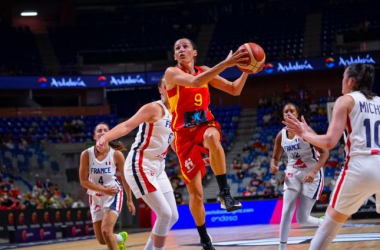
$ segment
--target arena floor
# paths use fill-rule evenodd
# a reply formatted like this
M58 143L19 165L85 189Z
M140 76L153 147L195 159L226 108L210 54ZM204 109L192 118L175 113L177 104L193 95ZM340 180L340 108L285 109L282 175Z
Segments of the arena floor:
M278 239L279 225L255 225L253 226L246 226L218 228L211 228L207 231L212 235L214 243L216 249L243 250L251 249L264 250L278 250ZM353 220L347 222L334 242L329 249L335 250L350 249L380 249L380 219L374 220ZM198 242L198 236L196 230L189 229L187 230L175 230L170 232L165 250L182 250L200 249ZM106 250L107 248L98 244L95 239L63 243L59 243L40 246L23 247L16 249L30 250L34 249L43 250L89 249L94 250ZM288 249L300 249L304 250L308 249L311 237L315 234L316 227L302 227L293 223L290 235ZM143 233L135 233L130 235L127 241L127 250L142 250L150 232Z

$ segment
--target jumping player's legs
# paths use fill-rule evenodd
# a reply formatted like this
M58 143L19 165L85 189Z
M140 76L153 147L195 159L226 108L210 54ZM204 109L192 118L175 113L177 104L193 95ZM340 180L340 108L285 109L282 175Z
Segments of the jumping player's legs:
M286 189L283 196L283 204L281 220L280 225L280 248L281 250L286 249L286 246L288 238L291 225L291 221L296 207L297 200L299 196L299 192L295 190L291 189Z
M322 224L323 220L315 217L310 216L311 211L316 201L316 200L301 194L300 197L296 216L297 218L297 222L302 225L309 226L307 225L318 226Z
M203 137L203 146L207 149L209 150L210 161L211 167L216 177L217 176L226 174L226 168L225 155L224 150L220 142L220 132L214 127L210 127L204 132ZM223 188L227 187L227 182L224 187L220 187Z
M190 200L189 201L189 205L191 213L193 217L199 233L201 240L202 243L205 243L210 242L210 238L207 233L205 222L205 210L203 202L203 193L202 178L201 171L198 171L198 172L190 183L187 184L187 187L189 195Z
M203 137L203 146L209 150L210 162L211 167L214 173L218 183L220 193L219 193L218 197L222 204L222 208L227 210L229 212L239 209L242 207L241 203L234 200L230 194L227 184L225 155L224 150L220 142L221 136L219 132L216 127L210 127L205 130Z

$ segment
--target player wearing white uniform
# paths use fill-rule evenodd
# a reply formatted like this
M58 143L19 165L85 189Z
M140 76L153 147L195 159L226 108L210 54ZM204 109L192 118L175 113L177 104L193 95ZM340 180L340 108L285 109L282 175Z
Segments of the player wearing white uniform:
M326 213L324 222L318 229L311 242L310 249L315 250L326 249L335 237L345 221L354 213L356 212L366 199L376 193L379 195L380 185L380 173L379 169L380 161L380 143L379 139L380 111L380 98L373 93L371 91L374 80L375 71L373 66L368 64L352 64L348 66L343 75L342 86L342 92L344 95L338 98L334 105L332 119L327 132L325 135L319 135L311 134L307 129L307 125L304 120L301 122L290 116L284 119L289 131L293 132L307 141L322 148L331 149L337 144L345 129L347 133L346 144L346 157L344 166L330 199L330 203Z
M285 172L285 178L282 214L280 228L280 241L279 250L286 249L288 237L292 220L298 197L299 203L296 216L298 224L305 225L310 225L319 226L323 220L310 216L311 210L316 201L320 198L323 188L323 166L330 155L327 150L316 148L312 145L293 133L288 131L284 128L278 134L275 141L273 157L271 160L270 172L274 174L279 171L278 163L284 150L288 157L287 166ZM296 117L299 115L297 106L291 103L287 103L283 109L283 117L291 114Z
M125 231L115 235L113 233L113 229L122 207L123 197L123 190L116 178L115 174L117 169L121 172L122 182L124 187L127 192L127 205L134 216L135 208L132 201L131 191L123 176L124 161L124 157L120 150L125 150L125 146L120 143L118 145L112 144L106 144L104 152L99 152L94 146L82 152L80 162L80 167L79 172L81 185L88 189L90 207L95 234L99 243L103 245L107 245L109 250L121 250L125 249L125 242L128 235ZM94 128L94 138L96 141L109 130L108 124L100 123Z
M170 229L178 219L178 212L172 187L164 169L165 167L165 157L169 146L173 138L173 134L171 128L171 116L168 110L169 105L164 84L164 79L161 79L158 86L161 97L161 101L152 102L145 105L132 117L128 120L118 125L113 129L104 135L97 143L97 147L101 152L104 146L107 142L123 136L129 133L139 125L139 130L126 160L124 172L125 177L133 192L137 198L142 198L145 202L155 213L157 218L151 234L145 247L145 250L157 250L164 249L166 237Z

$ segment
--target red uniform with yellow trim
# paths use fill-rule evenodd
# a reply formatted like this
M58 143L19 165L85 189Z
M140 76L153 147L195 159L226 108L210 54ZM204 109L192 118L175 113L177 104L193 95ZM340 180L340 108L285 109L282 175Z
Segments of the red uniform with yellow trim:
M173 89L167 90L170 106L170 111L173 117L171 127L175 134L175 142L176 152L179 159L182 174L186 182L187 183L191 181L200 169L203 177L205 173L205 163L203 162L202 153L208 153L208 150L203 147L203 135L208 127L216 127L220 133L220 127L209 109L210 97L208 83L200 87L189 87L176 85ZM201 68L195 65L196 72L195 76L203 72Z

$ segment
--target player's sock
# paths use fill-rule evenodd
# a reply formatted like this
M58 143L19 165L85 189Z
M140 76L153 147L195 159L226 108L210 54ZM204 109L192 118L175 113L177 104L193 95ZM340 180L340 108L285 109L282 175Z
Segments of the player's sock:
M322 224L318 229L311 242L309 250L326 250L332 241L336 236L340 228L342 227L343 223L339 223L337 222L326 212L325 218Z
M153 245L153 250L164 250L164 247L154 247Z
M207 235L206 225L204 224L201 226L197 226L197 229L202 242L206 243L210 241L210 238L208 234Z
M144 250L153 250L153 240L149 235L149 238L145 246Z
M225 190L223 189L227 188L227 181L226 174L221 174L223 175L217 175L215 176L217 180L220 191Z
M286 250L287 244L288 243L281 243L280 241L279 250Z
M118 234L114 234L116 237L118 243L122 241L123 240L122 236Z

